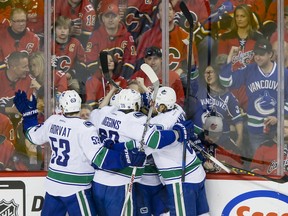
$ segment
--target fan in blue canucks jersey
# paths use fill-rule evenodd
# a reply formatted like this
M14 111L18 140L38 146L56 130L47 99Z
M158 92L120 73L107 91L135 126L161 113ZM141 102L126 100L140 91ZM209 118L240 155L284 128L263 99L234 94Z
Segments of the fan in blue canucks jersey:
M269 41L265 39L261 39L256 42L254 48L254 57L255 63L249 64L245 68L232 73L231 69L231 60L234 54L234 48L232 47L227 60L228 64L224 66L220 74L220 80L223 85L232 89L237 89L242 85L246 85L246 91L248 98L248 107L247 111L248 121L248 132L252 150L251 154L267 139L274 136L277 126L277 95L279 82L278 81L278 65L273 61L271 59L273 55L272 47ZM285 87L288 83L288 70L284 68L283 76ZM285 112L287 111L287 107L288 87L284 88ZM263 127L270 127L270 133L263 133Z
M205 120L210 114L212 112L219 116L223 119L223 135L229 136L230 132L230 126L234 125L237 133L237 138L235 142L238 147L242 147L243 133L243 125L242 118L238 101L233 94L220 84L218 73L219 68L215 65L211 64L206 67L204 71L204 81L199 80L199 88L195 94L200 103L202 108L201 119L204 125Z

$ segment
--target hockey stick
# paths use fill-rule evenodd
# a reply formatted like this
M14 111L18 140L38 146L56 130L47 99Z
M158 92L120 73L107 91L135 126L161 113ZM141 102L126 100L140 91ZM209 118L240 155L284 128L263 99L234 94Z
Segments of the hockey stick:
M191 77L191 69L192 67L191 62L192 54L193 32L194 23L193 22L193 18L189 10L186 5L183 1L181 1L179 7L180 5L180 10L182 11L188 22L190 26L189 31L189 40L188 59L187 67L188 69L187 74L186 95L185 108L186 114L188 111L189 104L189 100ZM186 157L187 141L185 140L183 144L182 159L182 168L181 181L184 182L185 182L185 175L186 161Z
M153 111L153 107L156 99L157 94L160 84L159 80L155 72L154 71L148 64L145 63L140 66L140 67L145 74L147 75L151 82L153 86L153 93L150 107L147 115L147 119L145 124L142 136L140 143L141 145L140 150L143 151L144 151L143 147L144 143L144 138L148 128L150 120L152 116ZM126 208L126 206L132 194L133 185L135 177L136 171L137 171L137 167L133 167L133 171L132 172L130 181L128 187L127 193L125 196L125 198L123 206L121 213L121 216L125 214L124 213Z
M203 149L192 142L190 142L190 146L191 145L199 151L203 153L205 157L212 161L217 165L228 173L232 172L231 171L237 174L246 174L248 175L260 177L268 180L271 181L279 183L284 183L288 182L288 176L286 175L285 175L278 179L272 178L268 176L259 174L245 169L239 168L224 162L221 162L207 152Z
M272 178L266 175L263 175L250 171L240 168L233 166L224 162L222 163L227 167L228 167L233 171L238 174L246 174L248 175L260 177L268 180L271 181L278 183L284 183L288 182L288 176L286 175L285 175L278 179Z
M121 87L115 83L115 81L110 77L108 65L108 58L107 60L108 52L106 51L101 51L100 54L100 62L104 76L107 81L115 87L120 90L121 90Z
M195 142L190 141L189 144L193 147L197 149L198 151L203 153L205 157L213 162L221 168L228 173L232 172L231 171L231 169L230 169L225 165L227 164L223 165L225 164L221 162L207 152L202 148L194 143Z

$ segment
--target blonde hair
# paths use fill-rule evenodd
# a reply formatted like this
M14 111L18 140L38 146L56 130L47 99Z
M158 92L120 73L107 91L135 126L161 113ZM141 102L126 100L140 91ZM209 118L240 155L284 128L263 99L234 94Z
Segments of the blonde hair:
M43 84L44 82L44 72L45 70L44 59L45 61L43 52L39 51L35 52L32 52L29 57L29 65L33 60L36 64L35 65L37 66L37 70L41 72L39 74L36 78L35 74L32 74L36 79L39 83Z
M237 31L238 27L236 23L236 12L239 10L243 10L245 14L248 18L248 35L251 36L253 32L257 31L258 27L257 19L254 15L249 6L245 4L241 4L236 7L234 11L234 17L231 24L231 30L233 31Z
M64 16L59 16L55 22L55 28L59 27L57 26L65 27L69 28L69 32L71 32L72 24L71 19Z

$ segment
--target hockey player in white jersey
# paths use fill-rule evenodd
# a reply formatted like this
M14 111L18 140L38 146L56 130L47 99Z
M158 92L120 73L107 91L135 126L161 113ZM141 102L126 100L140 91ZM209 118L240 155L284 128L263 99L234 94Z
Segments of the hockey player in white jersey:
M35 97L29 101L25 92L18 90L15 96L14 102L17 108L23 115L23 129L30 142L40 145L49 142L50 144L52 153L46 181L46 193L41 215L46 216L64 216L68 213L71 216L96 215L95 207L92 199L91 184L94 174L94 166L98 169L113 170L122 169L130 165L137 166L143 166L146 157L144 153L137 150L127 151L114 151L103 147L95 127L91 122L80 119L79 113L81 106L81 99L76 91L72 90L65 91L60 95L59 102L63 115L52 115L42 124L38 124L37 117L37 102Z
M187 148L186 159L185 178L185 182L181 183L181 177L183 140L177 141L167 146L163 145L159 147L158 142L153 142L153 139L157 140L157 137L150 136L147 133L147 143L149 148L144 149L146 154L152 153L156 165L160 174L163 178L168 194L168 206L170 211L170 215L177 216L181 216L185 215L188 216L209 215L209 209L204 184L206 175L202 166L202 162L198 159L194 150L189 147ZM165 130L173 129L175 123L185 120L185 114L183 110L176 102L176 95L174 90L169 87L161 87L158 91L155 103L155 108L159 114L152 118L150 123L156 125L158 129Z
M147 118L144 114L139 111L141 104L141 97L139 92L131 89L122 89L118 95L118 108L117 110L113 107L106 106L98 110L94 110L91 114L90 119L93 124L99 129L99 134L104 138L109 138L115 141L114 149L123 149L123 146L117 142L127 142L125 148L129 149L134 147L142 138L144 128ZM103 215L108 216L120 215L125 199L126 189L129 185L131 178L133 167L129 167L122 170L116 171L96 170L93 181L93 194L95 198L97 213L101 216ZM186 128L184 126L179 130L183 131L176 131L170 130L156 133L162 135L159 141L162 145L171 143L180 137L187 136ZM128 203L126 210L125 215L136 215L136 213L133 209L133 203ZM134 179L134 183L140 180L144 167L140 168L138 166ZM147 134L155 130L155 128L149 128ZM132 201L135 196L135 191L132 189ZM138 142L129 142L132 139Z

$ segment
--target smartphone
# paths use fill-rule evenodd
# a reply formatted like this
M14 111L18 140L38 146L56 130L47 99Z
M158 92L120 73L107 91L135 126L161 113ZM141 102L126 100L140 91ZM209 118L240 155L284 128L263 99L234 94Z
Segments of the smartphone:
M25 194L26 194L25 190L25 186L24 182L20 181L0 181L0 215L21 215L26 216L26 212L25 208L26 204Z

